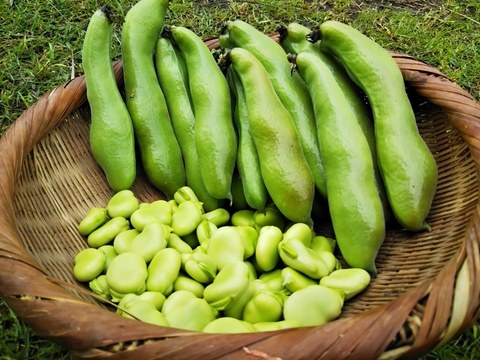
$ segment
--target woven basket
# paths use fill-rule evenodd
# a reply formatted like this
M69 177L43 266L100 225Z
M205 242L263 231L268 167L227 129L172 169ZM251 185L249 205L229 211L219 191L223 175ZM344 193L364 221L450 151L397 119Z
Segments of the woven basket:
M439 169L439 184L428 220L433 230L429 232L411 233L397 229L390 230L377 260L378 274L366 291L347 302L340 318L323 326L244 334L202 334L151 325L116 315L111 307L96 300L72 275L73 257L88 245L77 231L77 225L89 207L105 205L112 193L103 175L91 155L88 142L89 116L84 77L80 76L48 92L18 118L0 140L0 294L20 319L24 320L40 336L53 340L79 358L92 359L251 359L258 357L266 359L415 359L459 335L477 319L480 300L480 230L478 165L480 161L480 106L475 99L437 70L407 55L390 52L402 71L416 116L419 130L435 156ZM162 197L140 172L132 190L143 201L151 201ZM121 61L113 64L119 86L123 86ZM218 48L218 40L205 40L209 48Z

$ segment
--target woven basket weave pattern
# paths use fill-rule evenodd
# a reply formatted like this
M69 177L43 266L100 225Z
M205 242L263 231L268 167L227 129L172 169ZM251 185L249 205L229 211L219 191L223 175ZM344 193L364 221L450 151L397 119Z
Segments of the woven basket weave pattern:
M341 319L319 327L292 329L278 332L230 335L218 334L198 334L146 324L120 317L87 293L72 277L73 256L88 246L77 230L78 223L89 208L106 204L111 195L106 179L91 155L88 142L89 113L83 77L78 77L46 94L20 117L0 140L0 207L4 215L0 219L0 294L18 315L33 327L38 334L52 339L82 358L136 359L140 358L171 359L234 359L268 355L285 359L334 359L415 358L459 334L477 318L480 298L479 253L478 173L480 130L480 105L467 93L434 68L406 55L390 52L402 71L416 115L419 130L432 151L439 167L439 184L428 220L432 232L409 233L399 229L391 229L377 259L378 275L365 292L346 303ZM133 190L142 201L151 201L162 196L147 182L140 169ZM121 62L115 62L114 69L119 85L123 86ZM205 42L212 48L219 47L216 38ZM318 230L331 231L329 227L320 225Z

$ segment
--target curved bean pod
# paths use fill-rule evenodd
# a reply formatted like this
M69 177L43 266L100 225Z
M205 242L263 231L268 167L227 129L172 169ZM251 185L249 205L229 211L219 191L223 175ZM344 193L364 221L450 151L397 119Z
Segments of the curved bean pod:
M299 222L306 222L310 219L315 191L315 185L312 174L304 155L298 135L289 112L284 106L277 95L265 69L257 58L248 51L242 48L233 48L229 53L231 64L241 80L245 92L251 129L260 161L262 175L269 194L276 206L285 217L292 221Z
M328 21L321 24L315 38L321 38L320 49L335 55L340 59L353 80L368 96L373 112L378 161L391 207L395 217L402 226L411 231L429 230L430 227L426 221L436 190L438 179L438 171L435 159L418 131L415 115L405 89L404 79L397 64L386 50L377 43L352 27L335 21Z
M126 93L126 103L133 122L135 136L144 170L150 182L161 191L170 199L176 190L185 184L185 172L182 154L174 132L168 111L164 95L158 82L153 57L156 44L163 27L168 4L168 0L139 0L126 14L122 29L121 39L125 89Z
M113 29L113 25L110 18L112 14L107 5L95 12L91 18L86 32L82 50L82 60L86 82L87 96L91 111L91 121L89 137L91 150L95 159L103 170L111 187L115 192L130 188L135 181L136 173L135 141L131 117L122 97L116 82L112 66L111 49L111 44Z
M192 31L184 27L178 26L173 26L170 31L174 42L178 47L183 55L186 63L188 74L190 91L195 117L195 141L199 164L206 189L215 199L232 199L231 184L236 161L237 147L237 138L232 120L230 91L225 77L218 66L212 54L202 39Z
M338 246L345 260L351 266L365 269L376 274L375 260L380 247L385 239L385 220L383 207L376 183L373 161L367 140L335 79L330 71L320 58L310 53L305 52L295 55L295 65L310 90L315 106L315 114L317 118L318 134L320 141L329 196L328 203L334 231Z

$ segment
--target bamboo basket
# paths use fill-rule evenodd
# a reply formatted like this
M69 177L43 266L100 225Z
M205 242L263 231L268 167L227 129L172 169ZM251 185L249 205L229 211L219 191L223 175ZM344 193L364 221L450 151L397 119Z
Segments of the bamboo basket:
M474 98L436 69L405 54L390 52L401 69L415 113L419 130L435 156L439 169L439 183L428 219L432 232L409 233L400 229L390 229L377 260L378 275L363 293L348 301L340 318L322 326L243 334L204 334L156 326L117 316L112 308L89 295L86 287L74 280L72 273L74 255L88 246L76 229L88 208L105 205L111 195L108 183L91 155L88 142L89 116L84 76L80 76L48 92L18 118L0 140L0 295L20 319L24 320L39 336L47 338L67 349L76 357L86 359L283 359L416 359L459 335L478 318L480 299L480 220L478 171L480 167L480 105ZM132 189L142 202L162 198L140 172ZM123 85L122 63L113 64L119 87ZM212 49L220 46L215 38L205 42Z

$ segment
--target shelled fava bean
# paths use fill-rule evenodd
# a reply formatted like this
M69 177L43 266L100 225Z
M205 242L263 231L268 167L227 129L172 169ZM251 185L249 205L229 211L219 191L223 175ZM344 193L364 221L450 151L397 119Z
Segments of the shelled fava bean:
M339 316L345 301L363 291L370 283L370 275L365 270L356 268L342 268L340 261L334 256L335 240L316 233L311 225L303 223L289 223L272 204L263 211L255 210L239 210L232 213L222 207L205 213L202 203L189 187L181 187L171 201L159 200L148 203L141 203L132 191L124 190L115 194L104 208L98 207L89 210L78 226L80 234L86 238L88 247L77 254L74 260L73 274L78 281L88 284L91 290L99 296L118 305L117 313L122 316L163 326L214 333L227 333L265 331L304 326L319 325L333 320Z

